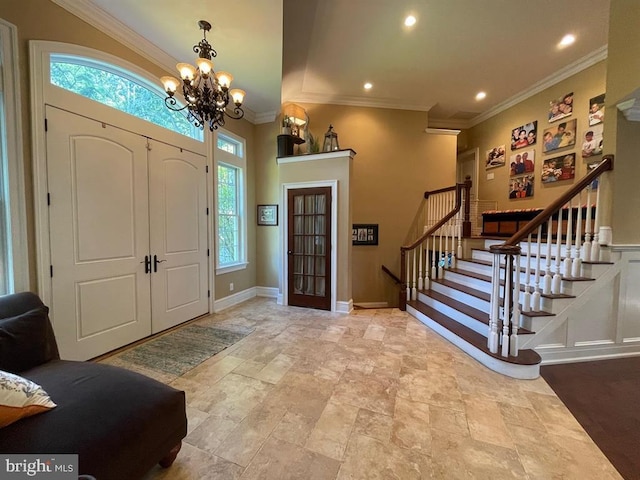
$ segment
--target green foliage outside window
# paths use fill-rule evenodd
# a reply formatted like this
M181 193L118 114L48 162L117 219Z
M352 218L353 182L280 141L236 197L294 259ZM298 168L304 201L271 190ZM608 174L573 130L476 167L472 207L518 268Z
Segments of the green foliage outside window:
M127 78L114 73L91 66L67 62L51 61L50 66L50 80L52 84L155 124L186 136L202 141L203 137L202 131L191 124L184 114L171 111L164 105L164 95L159 92L155 92L146 87Z
M218 222L219 248L218 252L219 258L219 265L222 266L234 263L240 261L240 241L239 234L240 226L239 209L238 168L220 164L218 166Z

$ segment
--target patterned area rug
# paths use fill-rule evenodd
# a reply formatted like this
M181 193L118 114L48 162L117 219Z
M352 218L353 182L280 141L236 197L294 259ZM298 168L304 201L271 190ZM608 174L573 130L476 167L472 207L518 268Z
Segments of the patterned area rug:
M198 325L194 324L185 326L165 335L149 341L122 353L120 359L154 370L180 376L214 355L234 344L249 334L253 330L245 329L234 331Z

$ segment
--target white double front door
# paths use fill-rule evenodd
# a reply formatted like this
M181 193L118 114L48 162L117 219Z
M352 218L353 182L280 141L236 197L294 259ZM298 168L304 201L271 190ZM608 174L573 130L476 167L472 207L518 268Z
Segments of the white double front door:
M205 157L47 105L47 172L50 201L49 209L51 274L51 314L62 358L83 360L99 355L208 312L207 174Z

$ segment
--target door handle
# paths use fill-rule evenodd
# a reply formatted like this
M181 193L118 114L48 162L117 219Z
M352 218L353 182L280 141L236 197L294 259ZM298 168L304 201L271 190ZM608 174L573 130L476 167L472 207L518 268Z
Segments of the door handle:
M145 267L145 274L147 274L151 272L151 258L149 255L145 255L145 258L143 262L140 262L141 264L144 263Z
M166 261L166 259L162 260L158 260L157 255L155 255L153 256L154 268L154 272L157 272L157 269L158 263L161 263Z
M289 250L287 252L288 255L292 255L293 253L293 251Z

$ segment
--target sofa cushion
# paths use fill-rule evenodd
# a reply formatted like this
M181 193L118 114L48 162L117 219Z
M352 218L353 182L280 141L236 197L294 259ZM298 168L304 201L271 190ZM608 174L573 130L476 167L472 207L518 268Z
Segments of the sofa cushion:
M13 423L20 419L41 413L57 406L40 385L17 375L6 372L0 370L0 428L4 427Z
M44 363L49 359L47 354L48 348L48 308L43 305L18 315L6 318L0 319L0 369L8 372L17 374Z
M183 392L137 373L105 364L54 360L23 373L26 377L41 385L56 402L57 407L45 414L24 419L3 429L0 435L0 453L74 453L79 455L80 473L93 475L100 480L136 479L141 477L186 435L185 396Z

